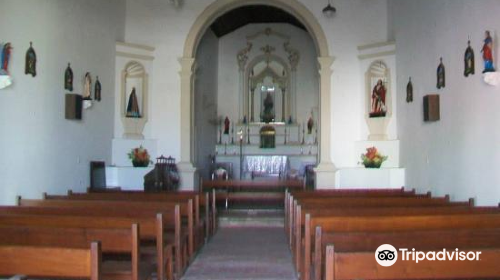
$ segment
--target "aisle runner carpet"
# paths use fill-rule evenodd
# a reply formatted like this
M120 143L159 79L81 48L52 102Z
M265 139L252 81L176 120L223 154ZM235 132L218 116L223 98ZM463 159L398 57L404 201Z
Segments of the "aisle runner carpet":
M265 280L296 280L290 253L283 228L219 228L218 232L202 250L193 263L189 267L182 280L248 280L252 279Z

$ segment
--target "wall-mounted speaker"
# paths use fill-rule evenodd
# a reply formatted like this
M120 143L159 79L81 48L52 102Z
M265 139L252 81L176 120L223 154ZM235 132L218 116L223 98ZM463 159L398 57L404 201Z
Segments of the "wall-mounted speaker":
M65 118L71 120L81 120L82 118L82 96L78 94L66 94L65 99Z
M440 120L440 99L438 94L429 94L431 95L426 95L423 100L424 106L424 121L427 122L437 121Z

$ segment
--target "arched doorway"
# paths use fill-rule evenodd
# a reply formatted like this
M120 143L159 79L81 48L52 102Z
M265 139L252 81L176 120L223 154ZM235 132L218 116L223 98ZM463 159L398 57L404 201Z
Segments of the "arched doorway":
M320 144L319 149L320 156L317 170L317 186L333 186L335 168L332 162L330 149L331 141L331 68L334 58L330 56L325 34L314 15L302 4L296 0L244 0L240 1L230 0L217 0L206 8L198 17L189 32L185 42L183 56L179 60L181 67L180 75L181 81L181 156L179 167L183 181L183 187L197 185L196 169L193 165L194 142L192 138L193 134L193 97L195 56L200 40L208 27L220 16L236 8L253 5L266 5L281 9L293 16L302 23L310 34L314 42L318 56L320 84L320 95L319 140Z

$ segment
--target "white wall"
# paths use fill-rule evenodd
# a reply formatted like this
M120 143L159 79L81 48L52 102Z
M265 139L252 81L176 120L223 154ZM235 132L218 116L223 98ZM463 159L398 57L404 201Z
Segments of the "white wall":
M290 37L290 47L300 52L300 59L296 73L297 80L295 86L297 94L297 120L303 124L309 118L312 106L318 108L319 98L319 82L317 56L314 43L307 32L294 26L287 24L249 24L239 29L220 38L219 49L219 84L218 99L225 102L218 102L218 114L223 117L228 116L230 120L235 121L238 119L240 87L240 75L237 57L237 53L242 49L247 48L247 42L246 37L251 36L268 28L279 33ZM250 41L253 45L248 55L247 67L255 57L265 54L261 48L267 45L274 47L275 51L271 54L278 56L286 62L289 68L288 55L284 49L283 44L287 40L273 35L269 36L262 35ZM281 101L276 99L276 107L281 108ZM259 122L259 114L255 114L255 120ZM278 114L276 119L281 121L281 114ZM291 94L290 87L287 92L287 96ZM319 116L315 115L315 119Z
M363 95L364 85L359 65L357 46L387 40L387 0L337 0L334 4L338 11L334 18L323 17L322 10L327 2L322 0L300 0L317 18L325 33L331 54L337 58L333 64L332 87L332 159L337 166L355 166L360 156L354 153L354 142L361 139L364 114ZM168 1L156 0L127 0L126 41L140 43L156 47L154 71L155 79L152 83L150 99L153 105L151 116L152 138L159 139L158 146L159 154L172 155L179 160L180 152L180 83L178 58L182 57L184 45L187 35L196 18L214 0L185 1L181 8L175 9Z
M197 61L197 65L195 85L195 136L196 157L197 161L195 165L199 170L200 173L205 179L209 179L209 155L214 153L217 140L217 127L214 122L217 117L217 102L218 80L218 62L219 40L210 29L202 39L196 57Z
M101 1L97 0L80 1L76 0L1 0L0 31L2 42L11 42L14 48L10 63L10 69L15 83L8 89L0 90L0 145L2 152L0 159L0 204L14 204L16 195L31 198L39 198L44 191L51 193L63 193L70 189L82 191L89 185L89 160L110 160L113 131L114 97L114 53L116 40L124 40L125 2L118 0ZM102 85L102 101L83 113L83 121L70 121L64 119L65 93L63 81L64 72L69 61L74 73L74 93L82 93L84 72L91 72L93 79L98 75ZM37 76L33 78L24 74L24 56L31 40L38 57Z
M439 195L450 194L453 199L465 200L470 197L476 197L478 203L496 205L500 200L500 174L497 169L500 164L500 139L499 120L500 88L486 85L482 80L483 65L480 51L485 30L496 31L496 39L500 34L500 23L497 18L500 13L500 5L498 1L467 1L463 0L431 1L391 1L394 35L397 45L397 64L398 92L405 93L408 76L412 77L414 89L414 102L407 105L404 94L397 95L398 113L398 126L401 143L401 163L406 169L407 186L423 191L430 190ZM423 95L437 92L440 96L441 121L432 123L423 123ZM463 74L463 59L469 35L475 53L476 63L476 74L466 78ZM441 55L446 68L446 89L436 90L436 71ZM500 50L497 43L495 47L496 54Z

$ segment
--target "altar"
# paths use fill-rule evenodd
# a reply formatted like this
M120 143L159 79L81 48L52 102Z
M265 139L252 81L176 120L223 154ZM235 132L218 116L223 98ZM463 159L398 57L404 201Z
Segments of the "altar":
M302 124L273 123L239 123L234 125L234 129L230 129L228 135L221 132L215 150L215 159L216 163L222 163L231 165L232 172L229 178L236 179L251 179L256 176L269 177L280 177L285 178L287 174L294 173L300 177L304 176L306 166L317 165L318 158L317 132L314 130L309 134ZM262 128L271 126L274 130L273 148L261 144L261 136ZM238 132L242 132L241 143L239 138Z
M262 176L267 177L272 176L282 178L286 175L290 164L287 156L275 155L253 155L251 156L244 156L243 163L243 167L244 177L248 178L249 175L252 179L257 176Z

